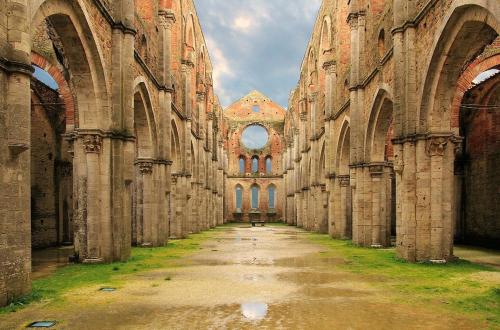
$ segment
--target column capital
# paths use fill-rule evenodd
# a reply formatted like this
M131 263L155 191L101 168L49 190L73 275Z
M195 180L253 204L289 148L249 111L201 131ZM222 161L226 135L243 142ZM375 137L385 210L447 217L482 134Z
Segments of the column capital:
M348 175L338 175L336 178L338 179L341 187L348 187L350 184L350 176Z
M335 60L331 60L329 61L325 61L322 66L325 71L329 74L336 73L336 62Z
M137 166L138 166L140 173L144 175L147 174L152 174L153 168L153 160L147 159L140 159L135 162L136 167Z
M83 147L85 152L88 153L95 153L99 154L101 152L102 146L102 138L100 135L94 134L93 135L89 134L87 135L83 135Z
M433 136L435 137L430 137L427 141L426 148L426 152L428 156L443 156L450 138L446 137L440 136Z
M169 9L160 9L158 13L159 19L160 17L159 24L159 25L165 28L170 29L176 21L176 19L175 15L173 11Z

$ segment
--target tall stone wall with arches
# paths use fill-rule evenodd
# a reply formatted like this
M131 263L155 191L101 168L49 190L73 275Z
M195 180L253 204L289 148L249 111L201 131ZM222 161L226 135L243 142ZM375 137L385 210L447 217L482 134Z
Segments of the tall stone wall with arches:
M212 84L212 66L193 1L137 0L38 0L34 1L3 1L0 8L0 190L0 306L30 291L31 249L66 244L74 246L74 259L83 263L100 263L128 260L132 246L155 247L165 245L169 237L181 237L224 223L223 205L225 155L221 133L222 112Z
M453 243L486 244L498 248L498 224L491 212L481 211L490 199L499 172L489 166L498 166L498 144L489 137L498 130L494 114L500 107L497 101L499 77L498 68L500 4L494 1L456 0L393 1L373 0L340 1L323 0L300 70L300 79L295 90L291 94L285 124L286 149L283 160L286 191L285 219L287 223L322 232L328 232L333 238L351 238L355 244L374 248L395 245L399 256L410 261L426 261L445 262L453 259ZM478 79L492 68L494 73ZM492 124L480 124L489 118ZM477 186L485 180L493 183Z
M282 221L284 213L284 195L282 154L284 149L284 126L285 110L258 91L253 91L234 103L224 110L225 125L224 134L226 136L225 147L228 156L227 173L227 178L225 190L225 201L227 205L226 221L264 221L269 222Z

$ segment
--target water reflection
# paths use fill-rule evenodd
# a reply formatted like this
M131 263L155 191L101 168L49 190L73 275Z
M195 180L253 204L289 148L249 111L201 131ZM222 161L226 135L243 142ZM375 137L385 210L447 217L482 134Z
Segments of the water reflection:
M241 311L243 315L246 319L253 320L261 320L265 318L267 314L268 309L268 305L264 303L252 302L248 302L250 303L243 303L241 306Z

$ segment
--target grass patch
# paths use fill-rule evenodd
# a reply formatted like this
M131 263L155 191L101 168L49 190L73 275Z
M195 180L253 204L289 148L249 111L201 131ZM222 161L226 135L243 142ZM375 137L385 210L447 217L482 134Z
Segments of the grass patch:
M32 281L32 291L30 294L15 300L9 305L0 309L0 315L5 313L14 312L33 302L42 301L53 301L57 298L58 302L64 301L62 295L71 290L88 286L109 286L118 287L124 283L124 275L162 268L174 267L178 265L178 259L193 253L199 251L201 243L208 239L212 238L225 229L221 227L198 234L194 234L183 240L171 240L165 247L153 248L132 248L132 254L128 261L109 264L95 265L72 264L59 269L52 275Z
M477 316L487 321L491 327L500 326L500 286L497 280L488 280L485 274L500 273L494 268L476 264L461 260L444 264L416 263L409 263L396 257L395 249L376 249L356 247L349 241L332 239L327 235L310 233L307 237L312 241L329 248L329 252L324 255L343 258L346 263L338 266L343 269L358 274L372 276L377 278L376 284L394 293L401 303L415 303L436 302L457 311Z

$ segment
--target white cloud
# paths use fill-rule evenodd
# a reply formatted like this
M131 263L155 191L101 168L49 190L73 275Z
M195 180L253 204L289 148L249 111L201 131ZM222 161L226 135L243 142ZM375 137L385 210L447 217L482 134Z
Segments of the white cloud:
M295 86L301 63L310 34L321 0L250 0L246 1L236 0L195 0L212 62L215 92L219 97L222 107L227 106L254 88L263 91L280 104L286 105L288 98L287 92Z
M235 30L246 33L248 33L253 24L252 23L252 17L242 15L235 18L233 24L232 28Z
M225 79L231 78L235 76L235 73L232 68L233 67L215 40L207 36L206 41L207 45L213 64L213 82L220 100L223 105L227 105L230 100L231 96L228 92L226 88L224 83Z

